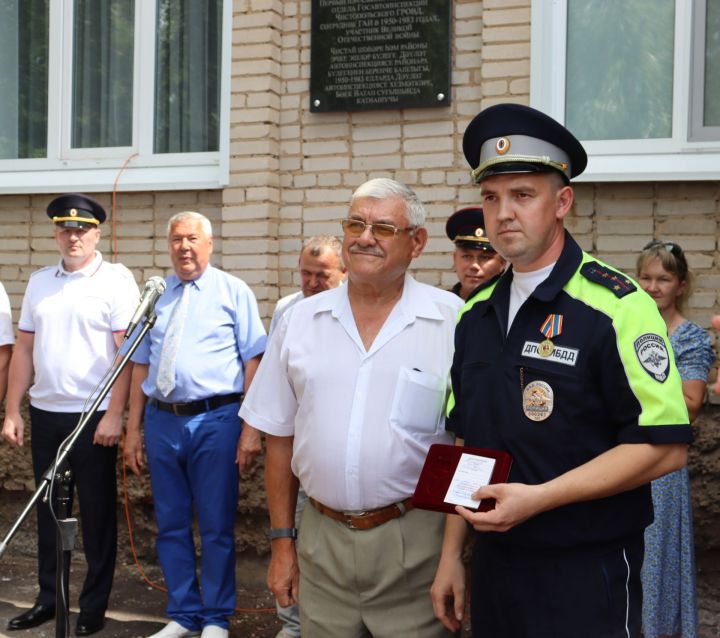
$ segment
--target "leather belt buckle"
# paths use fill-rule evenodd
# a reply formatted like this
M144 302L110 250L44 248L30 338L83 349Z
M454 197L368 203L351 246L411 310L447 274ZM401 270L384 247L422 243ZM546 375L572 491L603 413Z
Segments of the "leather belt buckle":
M353 530L367 530L372 529L389 521L402 516L408 511L413 508L412 502L409 498L404 501L373 510L355 511L340 511L330 508L310 497L309 501L314 508L320 513L334 520L339 522Z
M155 406L159 409L170 413L178 417L194 416L236 402L241 403L244 397L243 393L233 393L235 394L220 395L194 401L179 403L171 403L163 402L153 398L149 399L149 403Z
M366 510L361 512L355 512L352 514L345 512L346 521L345 522L348 528L355 530L363 529L365 528L359 527L355 524L355 519L361 519L369 513Z

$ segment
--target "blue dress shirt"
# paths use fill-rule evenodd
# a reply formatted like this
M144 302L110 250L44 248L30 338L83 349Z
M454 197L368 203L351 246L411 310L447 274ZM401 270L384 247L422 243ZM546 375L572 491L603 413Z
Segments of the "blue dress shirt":
M176 363L176 386L168 397L161 396L156 386L157 372L163 339L172 310L182 294L182 282L174 273L166 278L167 288L156 304L157 321L133 355L132 360L137 363L149 365L148 377L141 387L145 395L166 402L186 402L208 398L212 396L244 392L244 372L243 363L264 352L267 338L259 313L256 300L251 290L242 280L208 265L202 275L191 283L189 306Z

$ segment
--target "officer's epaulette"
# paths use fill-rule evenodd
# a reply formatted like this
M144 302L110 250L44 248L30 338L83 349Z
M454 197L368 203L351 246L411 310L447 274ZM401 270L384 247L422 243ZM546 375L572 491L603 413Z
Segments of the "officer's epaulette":
M593 261L584 263L579 272L588 279L609 289L619 298L636 291L637 289L634 283L627 277L621 273L613 270L604 265Z

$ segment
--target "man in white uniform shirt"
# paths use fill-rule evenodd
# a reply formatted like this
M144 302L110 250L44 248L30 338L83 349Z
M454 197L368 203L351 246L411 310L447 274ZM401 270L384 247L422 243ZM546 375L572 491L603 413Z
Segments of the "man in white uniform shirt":
M442 538L442 523L434 513L412 509L410 502L429 445L452 440L444 428L443 410L453 349L453 330L461 300L450 293L419 283L405 272L413 259L420 255L427 241L424 208L412 190L390 179L374 179L360 186L352 196L348 218L344 220L343 258L348 270L348 284L304 300L277 328L239 415L248 423L266 433L267 451L265 473L271 524L272 556L267 583L283 607L299 600L302 633L315 638L353 636L432 638L450 635L433 616L429 592ZM294 510L299 480L313 504L304 511L297 553L295 547Z
M345 280L347 271L342 260L342 243L333 235L318 235L310 238L303 244L298 263L301 289L280 299L277 303L270 322L269 337L273 333L284 314L298 302L305 298L341 285ZM301 634L298 606L294 604L284 608L276 602L278 618L284 624L275 638L300 638ZM307 496L300 486L295 513L295 520L298 524L307 501Z
M122 265L106 262L96 247L100 238L100 224L107 218L104 209L93 199L83 194L67 194L53 200L46 210L54 225L54 235L61 257L57 265L44 268L32 274L23 300L17 341L11 361L3 436L11 445L23 446L25 425L20 410L22 398L29 387L32 461L36 484L40 483L45 472L52 464L61 443L77 425L87 399L112 363L138 301L138 288L130 271ZM127 367L116 380L110 395L106 397L73 446L68 461L78 493L83 544L88 570L79 598L80 613L76 625L76 636L90 635L102 629L114 573L117 538L116 505L116 468L117 446L122 430L122 417L128 394L131 369ZM38 503L38 570L39 594L33 607L8 622L8 630L21 630L36 627L55 616L56 528L47 503Z

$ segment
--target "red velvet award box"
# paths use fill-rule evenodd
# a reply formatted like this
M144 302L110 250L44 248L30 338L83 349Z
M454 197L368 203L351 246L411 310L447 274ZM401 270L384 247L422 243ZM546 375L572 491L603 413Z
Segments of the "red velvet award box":
M512 465L512 458L509 453L497 450L442 444L434 444L430 447L412 499L414 506L423 509L448 513L455 513L455 504L444 501L463 455L472 455L480 457L484 460L490 460L494 461L489 481L483 484L490 484L506 482ZM468 508L477 511L487 511L493 509L495 505L494 499L483 499L477 508ZM482 485L478 484L474 490Z

